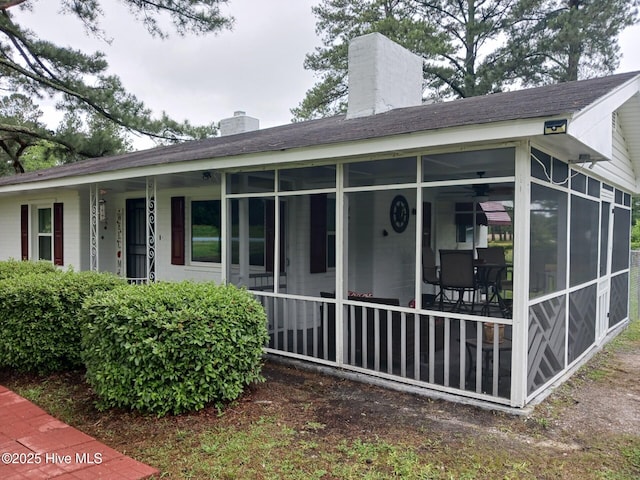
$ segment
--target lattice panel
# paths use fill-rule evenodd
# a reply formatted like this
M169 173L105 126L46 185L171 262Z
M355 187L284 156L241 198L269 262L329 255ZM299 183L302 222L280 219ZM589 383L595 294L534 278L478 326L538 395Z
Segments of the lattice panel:
M629 277L628 273L624 273L611 278L611 293L610 308L609 327L611 327L622 321L628 317L628 306L629 284Z
M532 393L563 369L565 353L565 319L566 305L565 296L554 298L531 307L529 311L529 340L528 363L528 392Z
M597 285L592 285L583 289L571 293L569 297L570 306L569 304L568 359L569 363L573 362L578 357L595 342L595 332L597 309Z

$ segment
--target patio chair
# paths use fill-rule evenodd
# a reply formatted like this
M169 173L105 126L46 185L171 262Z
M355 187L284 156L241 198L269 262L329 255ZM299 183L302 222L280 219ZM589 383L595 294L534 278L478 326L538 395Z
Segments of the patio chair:
M500 246L492 246L494 247L480 248L476 249L479 262L490 267L483 270L482 280L487 296L483 313L489 314L489 305L495 301L498 305L503 316L506 317L511 317L511 307L504 297L503 291L513 289L512 282L508 274L511 268L506 264L504 248ZM491 289L491 296L489 296L489 289Z
M423 296L423 308L426 304L429 306L435 305L444 294L444 293L441 287L440 277L438 269L436 265L436 259L435 252L428 246L422 248L422 273L423 281L427 284L436 286L436 294L432 297ZM424 301L428 298L428 301Z
M458 298L452 309L455 312L459 312L469 307L465 301L465 293L471 294L471 303L470 310L473 314L475 307L475 298L477 287L474 265L473 250L440 250L440 284L442 289L458 291ZM443 308L442 296L440 302Z

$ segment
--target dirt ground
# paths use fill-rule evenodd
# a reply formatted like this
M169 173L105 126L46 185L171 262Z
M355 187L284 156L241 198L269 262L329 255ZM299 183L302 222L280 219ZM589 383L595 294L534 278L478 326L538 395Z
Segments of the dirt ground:
M255 388L243 401L256 403L274 409L308 403L307 411L302 410L305 420L309 421L309 410L313 411L316 422L326 425L325 432L343 436L375 435L385 432L427 429L470 434L476 433L485 435L489 429L495 432L512 432L516 441L525 443L556 442L559 448L573 449L581 448L581 443L602 434L618 434L640 435L640 351L626 350L613 353L603 352L556 391L534 408L529 416L519 417L470 406L395 391L307 371L272 362L265 366L264 372L267 382ZM544 438L540 438L539 428L532 434L529 427L532 423L544 427ZM292 414L300 409L288 408Z
M243 445L238 456L245 458L260 454L260 446L255 443L283 440L287 442L265 454L267 459L278 467L292 461L289 453L298 450L316 452L294 464L294 468L307 468L310 461L318 462L317 469L331 472L308 478L361 478L362 472L378 466L354 457L358 445L401 445L419 455L420 462L427 461L436 465L440 473L426 478L614 479L640 479L640 343L636 341L599 353L570 379L526 415L516 416L471 406L404 393L269 361L263 367L265 382L251 386L242 397L221 412L212 406L191 414L158 418L114 409L98 413L93 404L95 398L83 380L82 372L63 374L45 379L0 374L0 384L29 396L52 414L124 453L160 469L164 478L304 478L299 475L282 477L282 469L269 476L255 476L255 469L249 474L217 475L193 469L218 467L222 461L201 453L203 440L221 432L241 432L247 437L254 427L269 422L272 428L250 445L251 453ZM343 462L356 471L352 476L330 470L337 462ZM405 478L401 475L371 475L366 478ZM460 465L465 465L467 475L461 476ZM233 437L224 437L226 442L234 442ZM424 478L418 475L406 478Z

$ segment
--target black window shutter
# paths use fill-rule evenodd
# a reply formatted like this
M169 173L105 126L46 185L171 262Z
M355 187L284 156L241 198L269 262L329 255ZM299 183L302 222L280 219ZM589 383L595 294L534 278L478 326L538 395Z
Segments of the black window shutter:
M322 273L327 271L326 264L327 266L327 194L315 194L310 196L310 273Z
M21 259L25 261L29 259L29 205L21 205Z
M185 265L185 197L171 197L171 264L176 265Z
M63 250L63 243L64 239L63 234L63 203L53 203L53 236L54 264L60 266L64 265Z

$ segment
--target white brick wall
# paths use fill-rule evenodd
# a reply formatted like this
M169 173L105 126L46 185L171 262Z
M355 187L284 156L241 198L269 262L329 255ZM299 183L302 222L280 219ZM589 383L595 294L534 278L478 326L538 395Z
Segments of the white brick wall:
M420 105L422 101L423 63L422 59L379 33L373 33L352 39L350 44L348 63L349 67L348 106L347 118L354 118L381 113L397 108Z

